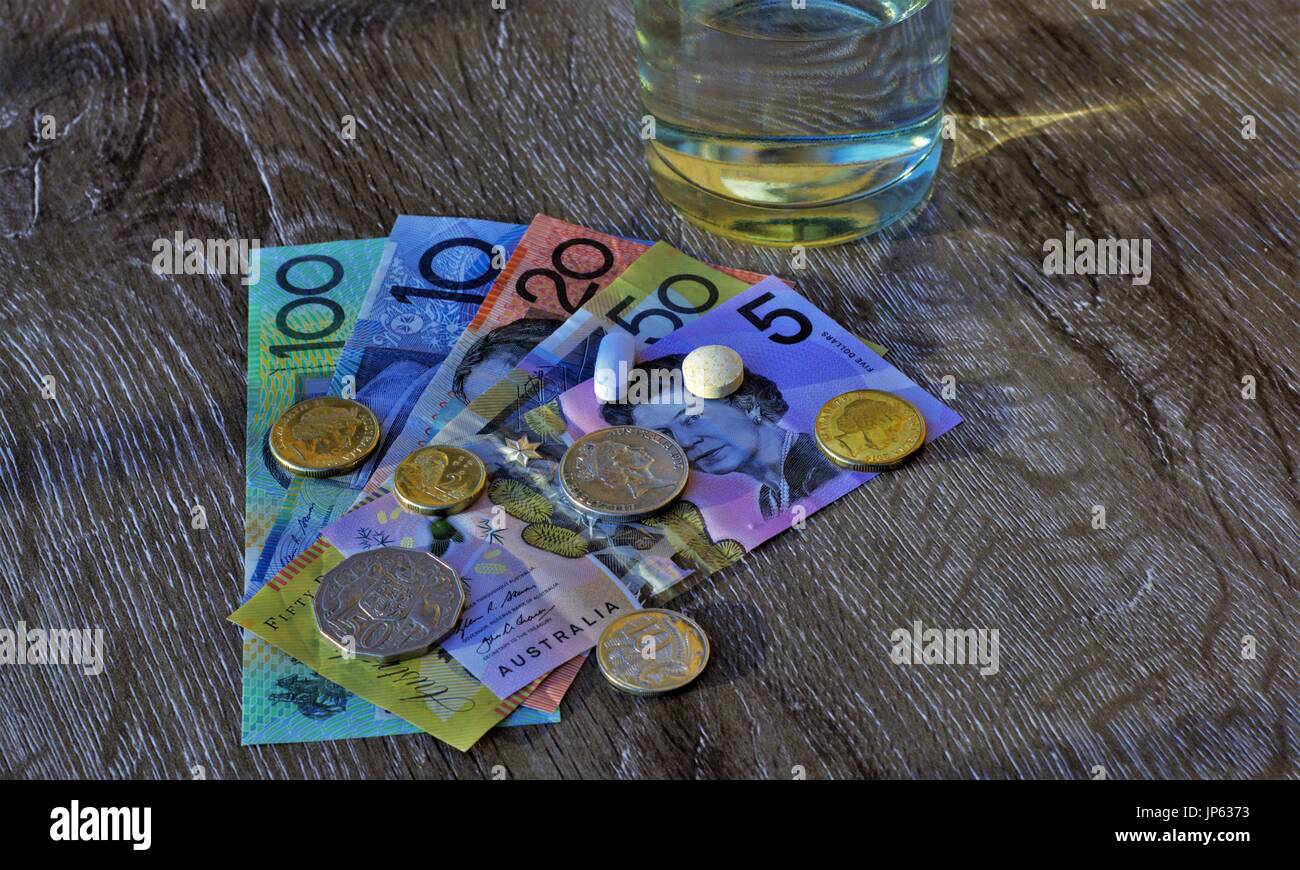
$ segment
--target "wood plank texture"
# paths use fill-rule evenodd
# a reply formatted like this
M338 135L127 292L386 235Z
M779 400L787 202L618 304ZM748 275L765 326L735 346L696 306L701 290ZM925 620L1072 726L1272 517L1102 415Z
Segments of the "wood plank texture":
M1295 4L1281 0L1112 0L1103 11L1082 0L962 0L956 12L950 107L958 122L931 206L911 224L855 245L815 252L797 275L785 253L734 245L685 226L654 194L641 156L630 2L512 0L499 12L486 0L211 0L199 11L187 0L0 0L0 556L0 625L103 626L110 667L98 678L68 668L0 667L0 776L186 778L197 763L212 777L487 777L498 763L513 777L772 777L978 777L1120 778L1296 777L1300 726L1297 571L1300 560L1299 444ZM251 748L239 747L240 634L225 621L242 588L245 290L236 277L153 275L151 245L159 237L260 238L265 246L386 235L396 213L453 214L525 222L538 212L638 238L662 238L703 259L786 276L855 331L889 344L893 363L936 393L952 375L964 424L915 465L871 484L707 582L677 604L711 631L715 658L697 687L651 702L613 692L590 665L581 674L556 726L498 730L463 755L426 736ZM912 623L999 628L1002 672L891 664L889 633ZM1117 277L1043 275L1043 243L1070 228L1083 236L1152 239L1154 264L1150 287ZM189 507L204 505L211 527L191 530ZM343 115L359 119L356 141L339 138ZM41 398L41 376L56 376L57 400ZM1107 528L1092 528L1092 506L1106 506ZM1255 378L1257 398L1242 398L1242 377ZM40 137L44 115L58 125L54 140ZM1242 137L1244 115L1256 118L1256 138Z

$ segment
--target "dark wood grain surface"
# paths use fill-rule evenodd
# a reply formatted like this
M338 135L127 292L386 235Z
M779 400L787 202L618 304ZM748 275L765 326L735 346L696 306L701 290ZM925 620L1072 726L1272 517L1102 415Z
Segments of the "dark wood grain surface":
M187 0L0 0L0 605L0 625L103 626L110 663L98 678L68 668L0 666L0 774L12 777L187 777L197 764L211 777L486 777L500 764L512 778L641 777L885 777L1097 777L1296 777L1300 722L1297 682L1298 449L1296 5L1290 0L1111 0L1103 11L1082 0L961 0L956 11L950 109L958 121L931 206L908 226L852 246L811 252L808 270L795 275L787 253L728 244L680 223L652 191L640 152L630 3L512 0L499 12L486 0L211 0L199 11ZM239 745L240 635L226 620L241 594L246 290L236 277L153 275L151 244L159 237L260 238L265 246L386 235L396 213L453 214L526 222L537 211L632 237L662 238L704 259L794 278L812 299L855 330L890 345L892 362L937 394L951 375L965 423L915 465L870 484L701 586L678 604L711 631L715 659L693 690L649 702L614 692L589 665L564 703L562 724L494 731L466 755L425 736L244 748ZM963 667L901 667L889 661L889 632L911 624L1000 629L1001 673L989 678ZM1153 279L1043 275L1043 244L1070 228L1083 236L1152 239ZM191 529L189 505L205 505L211 527ZM359 119L355 142L338 137L343 115ZM41 376L56 377L57 400L41 398ZM1093 506L1106 507L1106 529L1093 529ZM55 118L57 137L41 138L43 116Z

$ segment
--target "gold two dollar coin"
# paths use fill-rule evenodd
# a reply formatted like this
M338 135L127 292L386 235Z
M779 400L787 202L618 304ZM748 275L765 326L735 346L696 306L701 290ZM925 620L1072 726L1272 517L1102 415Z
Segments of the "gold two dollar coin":
M596 647L598 667L609 682L619 689L633 694L656 695L676 690L692 682L707 665L710 654L709 640L701 627L692 620L678 613L660 609L645 609L617 617L603 631Z
M327 477L352 471L368 459L378 445L380 437L380 422L369 409L356 401L328 396L305 400L287 409L272 427L269 439L271 453L277 462L290 473L312 477Z
M480 458L470 451L455 446L431 445L415 451L399 464L394 473L394 492L399 503L406 509L414 513L427 516L438 516L460 513L474 504L484 491L487 478L486 467Z
M842 467L863 471L885 471L897 467L915 455L925 443L926 433L925 420L917 407L906 400L887 392L872 390L858 390L839 395L825 404L815 419L815 437L819 448L831 461Z

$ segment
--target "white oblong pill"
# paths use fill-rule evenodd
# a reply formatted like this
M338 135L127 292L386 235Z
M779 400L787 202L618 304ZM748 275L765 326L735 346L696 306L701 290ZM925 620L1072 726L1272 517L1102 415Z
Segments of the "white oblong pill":
M744 382L744 364L739 354L731 348L723 345L711 345L698 348L689 353L683 362L683 373L686 389L696 396L707 399L719 399L734 393Z
M629 334L621 331L608 333L602 340L599 346L595 368L594 384L596 397L601 403L618 403L626 394L626 382L628 374L635 364L636 348L635 339Z

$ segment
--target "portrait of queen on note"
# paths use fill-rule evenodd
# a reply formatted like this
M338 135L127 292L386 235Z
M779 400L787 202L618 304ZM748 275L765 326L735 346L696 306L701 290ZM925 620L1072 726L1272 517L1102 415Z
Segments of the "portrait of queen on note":
M790 408L775 382L755 372L749 372L741 388L726 398L704 400L694 397L655 394L647 403L603 405L600 413L608 425L634 425L657 430L677 441L686 452L693 470L719 476L740 473L754 481L754 497L764 520L786 513L792 504L812 494L819 487L837 476L840 470L821 455L812 436L786 428L781 422ZM644 382L651 384L667 384L677 382L671 375L680 371L685 355L673 354L636 366L650 376Z

